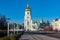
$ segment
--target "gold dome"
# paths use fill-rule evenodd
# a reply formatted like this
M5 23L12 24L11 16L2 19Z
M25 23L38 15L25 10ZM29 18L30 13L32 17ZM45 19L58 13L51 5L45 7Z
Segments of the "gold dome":
M42 17L40 17L40 23L44 22L43 21Z
M31 10L28 4L27 5L25 12L26 11L31 11Z

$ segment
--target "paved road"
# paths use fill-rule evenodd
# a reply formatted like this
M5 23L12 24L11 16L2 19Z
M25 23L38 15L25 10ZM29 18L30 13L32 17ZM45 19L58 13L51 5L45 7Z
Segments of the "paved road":
M60 39L50 37L39 34L33 34L25 33L25 34L21 36L22 37L18 39L20 40L60 40Z

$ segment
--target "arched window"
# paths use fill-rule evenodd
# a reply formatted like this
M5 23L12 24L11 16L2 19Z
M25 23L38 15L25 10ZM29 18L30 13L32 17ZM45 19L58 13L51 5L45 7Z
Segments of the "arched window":
M29 12L26 13L29 15Z
M29 26L29 22L27 22L28 27Z

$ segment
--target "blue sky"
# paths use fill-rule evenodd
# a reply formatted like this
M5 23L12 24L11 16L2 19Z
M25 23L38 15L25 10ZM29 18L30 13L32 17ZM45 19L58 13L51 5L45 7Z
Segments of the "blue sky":
M39 21L41 16L43 19L43 20L47 21L45 20L49 20L51 22L53 19L60 18L60 0L0 0L0 14L5 15L7 17L11 18L11 22L23 23L24 20L25 10L27 3L28 2L32 11L31 13L33 21L34 20L35 20Z

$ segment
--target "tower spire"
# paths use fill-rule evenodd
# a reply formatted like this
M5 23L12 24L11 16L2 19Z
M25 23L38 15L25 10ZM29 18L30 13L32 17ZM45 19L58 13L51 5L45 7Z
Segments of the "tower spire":
M27 9L29 6L29 4L27 4Z
M26 11L31 11L30 6L29 8L29 4L27 4Z
M43 21L42 17L40 17L40 23L44 22Z

